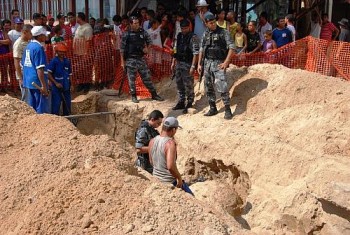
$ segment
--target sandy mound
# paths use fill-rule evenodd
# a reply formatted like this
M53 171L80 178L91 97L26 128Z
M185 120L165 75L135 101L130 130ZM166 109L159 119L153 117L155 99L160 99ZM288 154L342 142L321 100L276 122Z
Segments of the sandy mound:
M196 95L195 109L185 116L179 111L170 110L176 101L175 84L167 80L157 85L160 94L166 98L165 102L141 100L140 104L133 104L125 94L120 98L108 93L90 93L76 98L73 111L80 113L114 111L114 115L79 120L76 127L66 119L49 115L37 115L23 103L10 97L0 97L0 166L0 228L3 234L127 234L324 234L347 234L350 230L350 83L337 79L299 70L293 70L277 65L267 65L263 64L245 68L230 67L231 103L235 116L229 121L223 119L223 104L218 102L220 113L213 117L203 117L208 108L203 92L203 83ZM178 131L176 136L179 152L178 165L186 180L190 182L196 197L194 198L183 192L161 184L147 174L133 167L135 152L133 145L134 132L140 120L153 109L159 109L167 115L177 116L184 129Z

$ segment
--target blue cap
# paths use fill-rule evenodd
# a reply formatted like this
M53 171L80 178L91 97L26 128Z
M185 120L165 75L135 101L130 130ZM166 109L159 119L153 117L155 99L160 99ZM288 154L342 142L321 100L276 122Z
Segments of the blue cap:
M212 21L216 19L214 15L213 14L209 14L205 16L205 21L207 22Z
M17 18L14 19L14 23L17 24L23 24L24 23L23 19L17 17Z

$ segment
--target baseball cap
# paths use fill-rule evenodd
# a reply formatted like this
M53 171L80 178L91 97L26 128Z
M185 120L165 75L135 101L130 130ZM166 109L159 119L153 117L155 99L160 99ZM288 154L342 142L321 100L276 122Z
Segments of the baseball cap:
M17 18L14 19L14 23L17 24L23 24L24 23L23 19L17 17Z
M33 17L33 21L34 20L42 18L42 15L39 13L34 13L32 19Z
M205 21L208 22L216 19L214 15L213 14L209 14L205 16Z
M43 35L47 36L50 32L46 31L46 29L42 26L34 26L31 31L32 35L35 36Z
M166 127L173 128L182 128L179 124L178 120L174 117L167 117L164 121L163 125Z
M180 21L180 27L188 27L190 24L190 22L186 19L184 19Z

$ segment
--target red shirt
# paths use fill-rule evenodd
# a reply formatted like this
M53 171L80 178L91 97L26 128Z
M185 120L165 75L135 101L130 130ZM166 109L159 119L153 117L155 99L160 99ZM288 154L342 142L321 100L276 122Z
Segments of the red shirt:
M322 39L330 41L332 40L332 33L337 29L335 25L333 23L329 22L325 23L327 24L324 24L321 26L320 39Z

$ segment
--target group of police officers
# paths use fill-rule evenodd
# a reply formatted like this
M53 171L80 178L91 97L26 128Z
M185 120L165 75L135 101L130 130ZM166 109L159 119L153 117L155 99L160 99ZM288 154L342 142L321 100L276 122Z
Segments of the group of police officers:
M210 108L204 116L212 116L218 114L214 85L220 94L225 107L224 119L231 119L233 116L230 106L230 100L227 82L226 71L229 65L231 57L234 52L234 43L228 31L217 26L215 16L210 14L204 18L207 29L204 33L200 42L198 37L190 31L190 23L186 18L180 22L181 31L177 36L176 45L174 45L176 49L171 66L175 73L178 95L178 101L172 110L178 110L183 109L183 113L187 113L189 108L193 107L194 97L194 79L193 75L196 68L199 74L203 73L206 94ZM151 94L153 100L163 101L164 99L158 95L151 79L150 71L145 62L144 55L148 53L149 47L151 40L150 36L140 27L140 23L138 17L130 17L130 30L124 33L122 37L120 53L121 53L121 66L127 73L132 101L138 103L139 101L136 95L136 87L135 83L136 77L136 72L138 71L144 84Z

